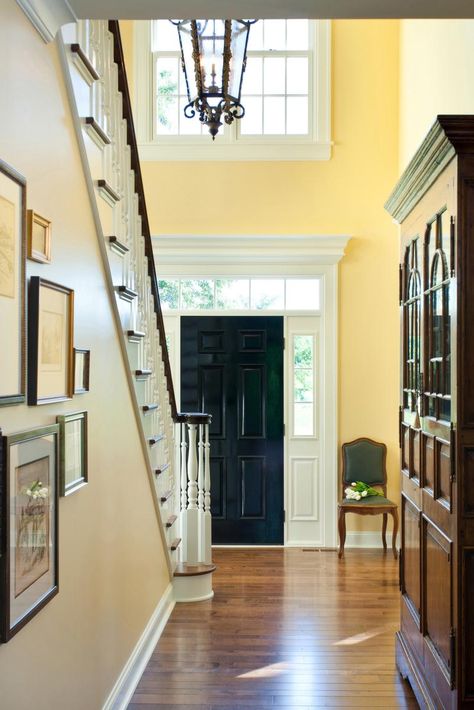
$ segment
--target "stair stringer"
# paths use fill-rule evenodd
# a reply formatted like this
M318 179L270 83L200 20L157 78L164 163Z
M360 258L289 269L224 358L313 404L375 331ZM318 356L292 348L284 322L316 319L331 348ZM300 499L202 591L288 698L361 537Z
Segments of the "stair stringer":
M58 35L57 41L97 233L107 287L114 316L135 416L169 573L171 580L177 561L177 552L170 550L174 532L164 526L172 513L179 516L179 479L175 471L175 456L174 425L150 280L135 186L135 176L131 164L130 148L127 142L127 124L123 116L122 95L118 88L117 66L114 61L113 37L109 31L107 21L82 21L65 27ZM161 504L162 493L173 490L173 495ZM146 413L142 408L147 405L159 405ZM133 331L144 335L135 338L129 334ZM77 45L87 61L78 56ZM165 468L163 475L155 472Z

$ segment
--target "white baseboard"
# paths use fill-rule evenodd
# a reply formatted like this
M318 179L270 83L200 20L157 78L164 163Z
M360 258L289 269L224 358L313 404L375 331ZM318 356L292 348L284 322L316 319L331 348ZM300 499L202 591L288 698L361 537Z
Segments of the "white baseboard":
M164 628L173 609L175 604L172 584L170 583L157 606L131 655L125 665L112 690L104 704L102 710L125 710L127 707Z
M348 531L346 537L345 548L381 548L382 546L381 531L373 532L375 531L366 531L352 532ZM391 547L391 531L387 531L387 545Z

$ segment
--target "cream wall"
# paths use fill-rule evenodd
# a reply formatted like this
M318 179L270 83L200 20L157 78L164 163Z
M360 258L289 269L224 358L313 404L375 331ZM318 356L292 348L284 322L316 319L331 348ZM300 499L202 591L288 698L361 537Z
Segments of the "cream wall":
M105 281L95 230L56 46L44 44L14 0L0 2L0 84L1 88L0 135L0 156L28 178L27 205L53 221L53 260L51 265L28 264L28 271L75 289L75 345L91 348L91 391L66 403L36 407L18 406L0 408L0 427L7 433L54 422L57 414L86 408L89 413L89 485L59 502L60 578L59 593L10 643L0 646L0 707L4 710L97 710L101 707L168 584L169 579L125 373ZM8 347L8 333L1 332L1 348Z
M474 113L474 20L403 20L400 29L400 165L403 169L422 140L438 114Z
M333 47L333 158L325 162L142 163L151 227L153 234L349 234L353 237L340 269L340 290L339 433L341 442L367 435L388 445L389 493L397 497L399 461L397 417L398 405L398 234L383 205L398 176L398 57L399 23L395 21L335 21L332 25ZM129 78L132 74L132 39L130 23L122 23ZM380 525L372 519L348 516L348 527L367 530Z

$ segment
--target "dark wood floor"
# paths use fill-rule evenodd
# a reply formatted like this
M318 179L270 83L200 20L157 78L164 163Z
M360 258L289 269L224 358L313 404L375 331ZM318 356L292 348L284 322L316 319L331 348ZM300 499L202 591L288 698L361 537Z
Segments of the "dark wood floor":
M177 605L148 665L129 707L134 710L150 708L192 710L266 710L270 707L291 710L324 708L418 708L411 689L398 675L394 662L394 637L398 616L398 567L392 556L376 551L347 550L345 560L338 561L336 552L317 552L289 549L219 550L213 551L218 570L214 576L215 597L212 601Z

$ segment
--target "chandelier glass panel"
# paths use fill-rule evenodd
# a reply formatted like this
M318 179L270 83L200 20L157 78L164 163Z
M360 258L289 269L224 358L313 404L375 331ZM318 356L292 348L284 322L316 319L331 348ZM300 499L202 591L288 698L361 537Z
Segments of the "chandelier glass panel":
M245 110L240 101L243 75L245 70L248 40L250 28L257 20L232 20L211 19L207 20L172 20L178 29L182 59L182 64L185 77L189 103L184 108L185 117L194 118L197 114L200 121L208 127L210 133L214 139L222 125L222 118L227 125L244 116Z

